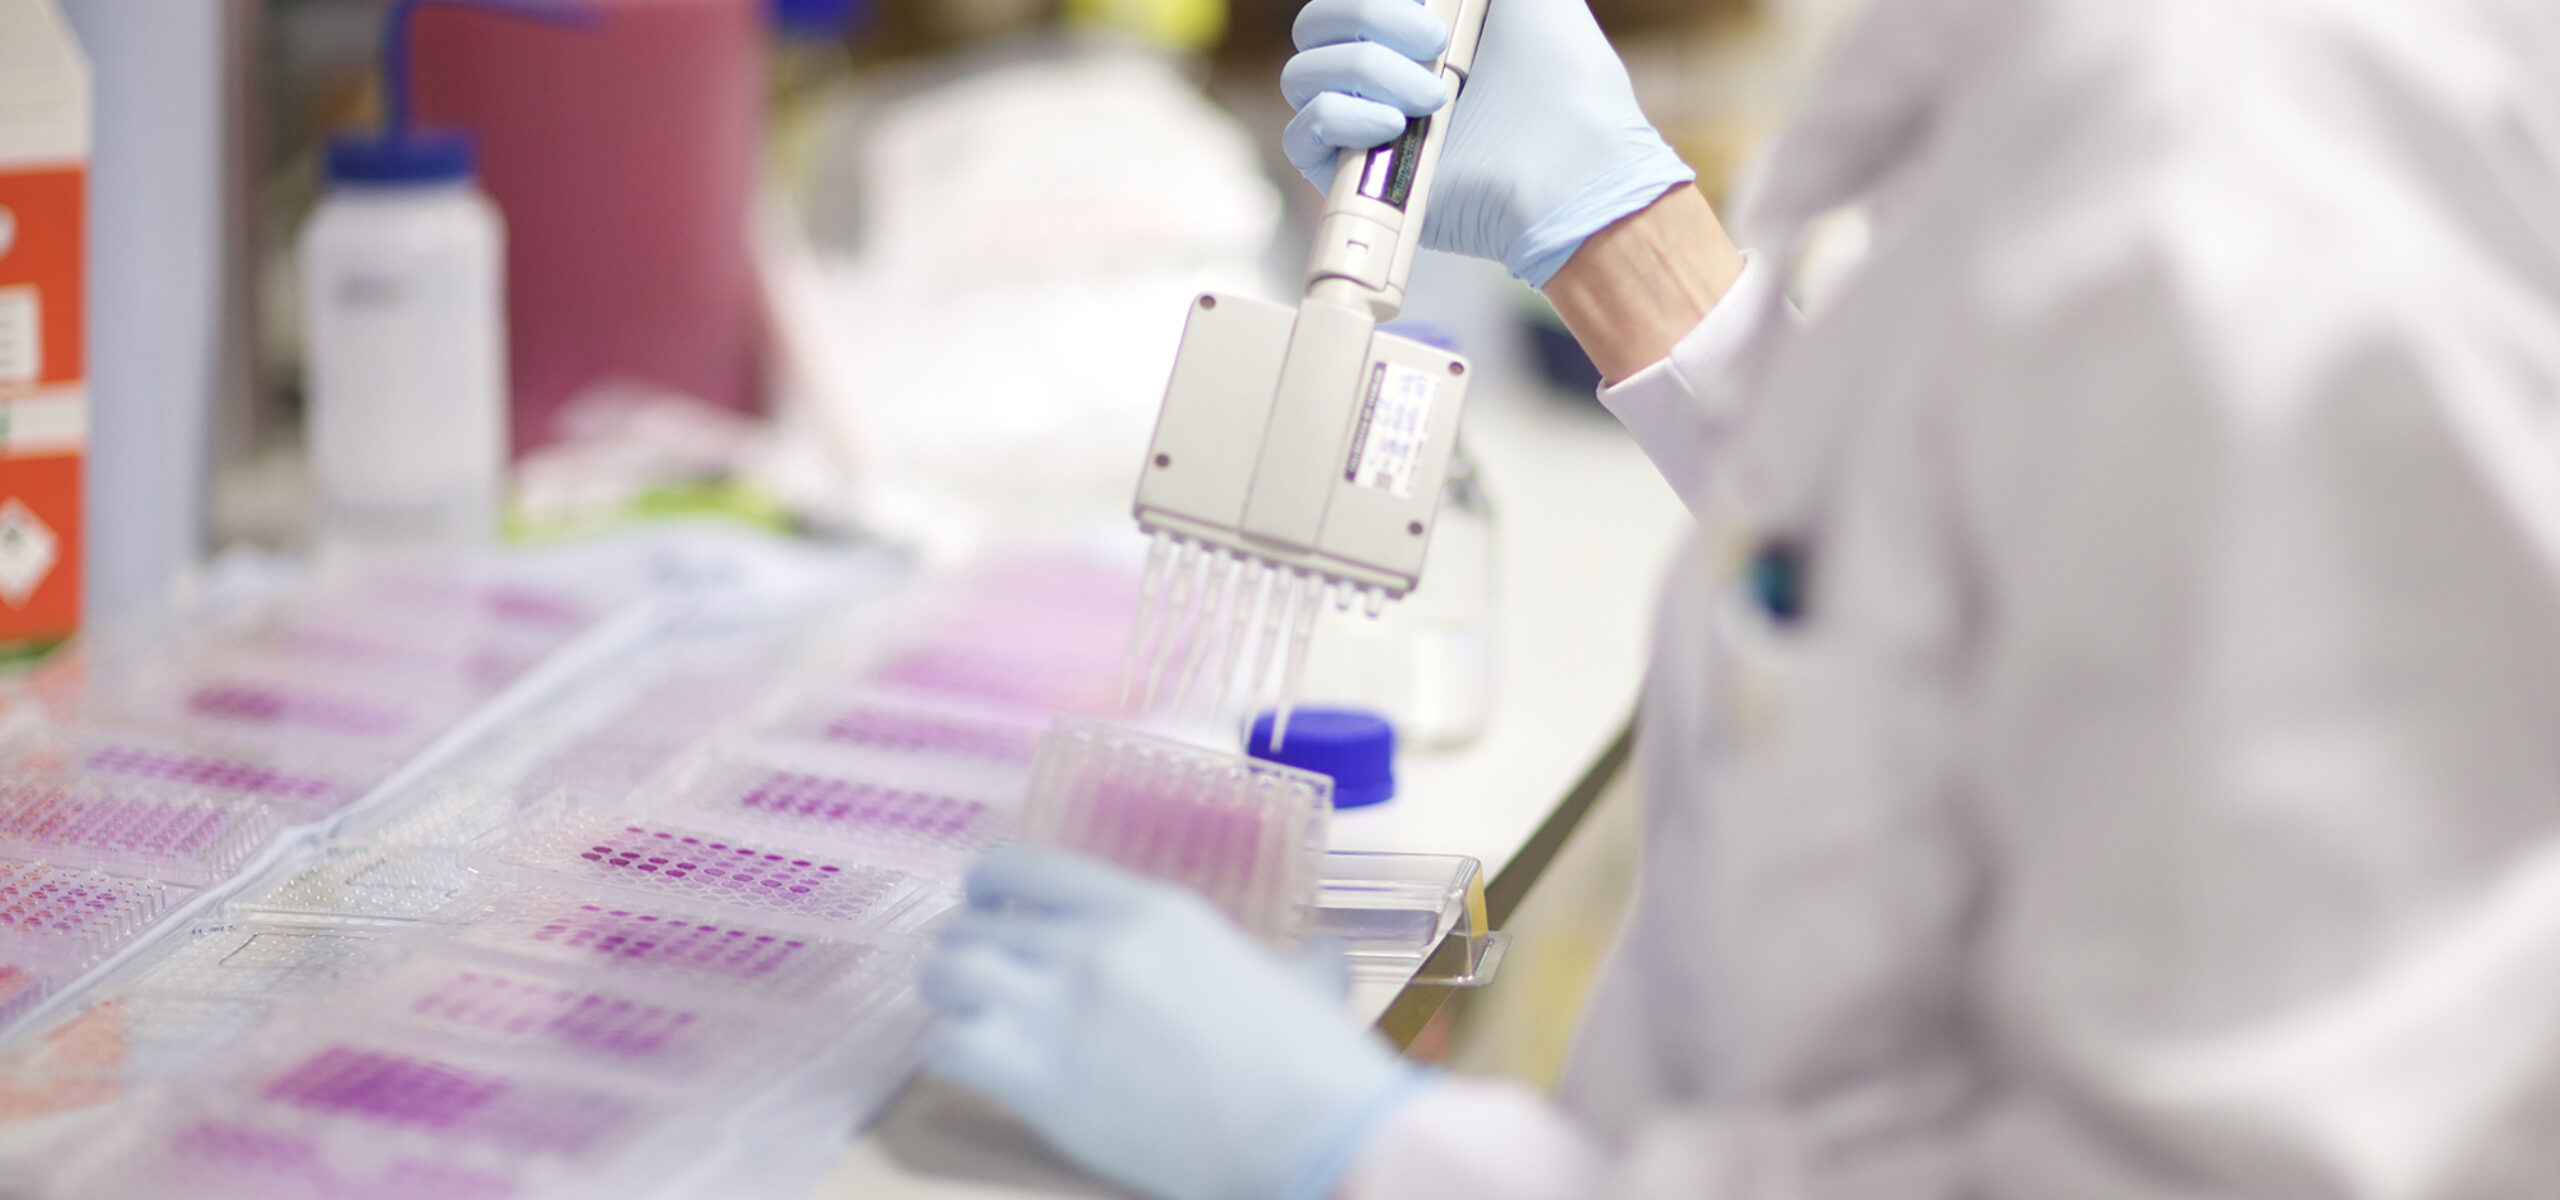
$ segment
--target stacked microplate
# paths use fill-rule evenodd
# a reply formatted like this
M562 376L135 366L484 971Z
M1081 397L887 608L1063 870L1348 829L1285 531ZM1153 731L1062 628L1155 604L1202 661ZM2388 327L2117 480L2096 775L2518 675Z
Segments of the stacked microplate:
M542 585L492 569L380 571L282 593L270 588L200 616L180 631L96 636L80 655L54 663L5 698L9 735L0 741L0 1025L15 1020L209 889L225 884L284 831L319 825L415 760L439 736L595 625L611 599L593 589Z
M755 1194L754 1179L790 1180L793 1154L815 1169L852 1124L904 1079L924 1018L911 993L918 955L976 853L1011 835L1049 708L1108 701L1134 573L1072 560L1043 560L963 579L855 586L802 608L709 602L466 752L351 813L224 891L209 908L50 1014L0 1058L0 1113L93 1114L70 1144L22 1159L33 1191L83 1197L387 1197L411 1200Z

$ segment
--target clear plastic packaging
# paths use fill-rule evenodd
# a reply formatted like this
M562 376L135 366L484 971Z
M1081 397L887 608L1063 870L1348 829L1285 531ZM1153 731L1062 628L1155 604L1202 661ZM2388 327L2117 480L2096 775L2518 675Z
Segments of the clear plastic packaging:
M1304 936L1313 914L1331 804L1331 780L1325 776L1138 733L1098 721L1062 717L1041 744L1021 825L1024 842L1066 846L1200 891L1258 937L1285 944Z
M485 873L578 890L583 888L641 895L694 910L725 910L797 926L878 927L916 895L919 883L909 871L878 864L830 858L645 817L626 816L554 803L526 813L465 849L463 863Z
M929 788L896 786L836 773L751 762L726 761L703 771L678 789L678 804L722 821L766 827L828 842L919 848L963 854L976 853L1011 833L1011 814L995 804Z
M683 988L704 995L742 1001L773 1003L806 1002L836 987L886 951L879 947L805 936L756 923L721 919L698 910L593 901L546 889L512 890L455 915L457 942L536 961L592 970L597 982L618 986Z
M65 976L89 967L134 938L162 914L170 903L169 889L160 883L36 863L0 859L0 962L22 966L41 974Z
M226 879L269 838L275 824L265 806L162 796L143 791L52 780L19 780L0 784L0 854L73 867L85 867L190 886L204 886Z

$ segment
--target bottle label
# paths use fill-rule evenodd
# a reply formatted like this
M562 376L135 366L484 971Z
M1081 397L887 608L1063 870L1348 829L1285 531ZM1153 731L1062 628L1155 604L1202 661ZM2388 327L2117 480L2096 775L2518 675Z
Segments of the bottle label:
M82 472L87 436L83 317L85 169L76 165L52 165L39 169L0 168L0 648L42 643L69 636L76 629L81 602Z

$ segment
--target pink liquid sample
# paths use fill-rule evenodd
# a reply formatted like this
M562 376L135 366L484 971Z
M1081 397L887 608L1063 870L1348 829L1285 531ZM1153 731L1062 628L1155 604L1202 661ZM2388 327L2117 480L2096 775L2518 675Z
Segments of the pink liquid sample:
M1312 914L1332 781L1322 776L1078 718L1062 718L1041 743L1021 821L1026 842L1066 846L1199 891L1256 935L1280 943L1299 938Z
M574 1155L586 1154L632 1131L643 1115L639 1105L604 1092L527 1080L415 1056L337 1044L321 1050L268 1083L259 1094L263 1100L326 1115L438 1133L519 1153Z
M762 0L585 0L603 14L595 26L572 30L459 7L427 7L417 16L412 57L417 115L426 124L469 128L479 141L482 185L503 211L506 229L513 447L519 456L560 438L562 405L591 384L636 382L739 412L757 408L759 315L747 241L749 194L757 168L764 94Z

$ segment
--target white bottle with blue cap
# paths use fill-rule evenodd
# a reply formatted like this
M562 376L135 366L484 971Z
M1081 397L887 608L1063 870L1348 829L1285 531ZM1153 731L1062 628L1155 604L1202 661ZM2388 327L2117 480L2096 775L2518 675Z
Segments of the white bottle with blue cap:
M383 74L387 120L381 133L334 138L326 147L327 194L304 228L300 243L306 349L306 428L323 560L358 560L486 546L497 536L507 451L507 379L503 222L497 207L477 188L473 142L464 131L413 129L407 80L410 16L422 2L463 3L566 24L588 19L580 7L513 0L398 0L384 17Z

